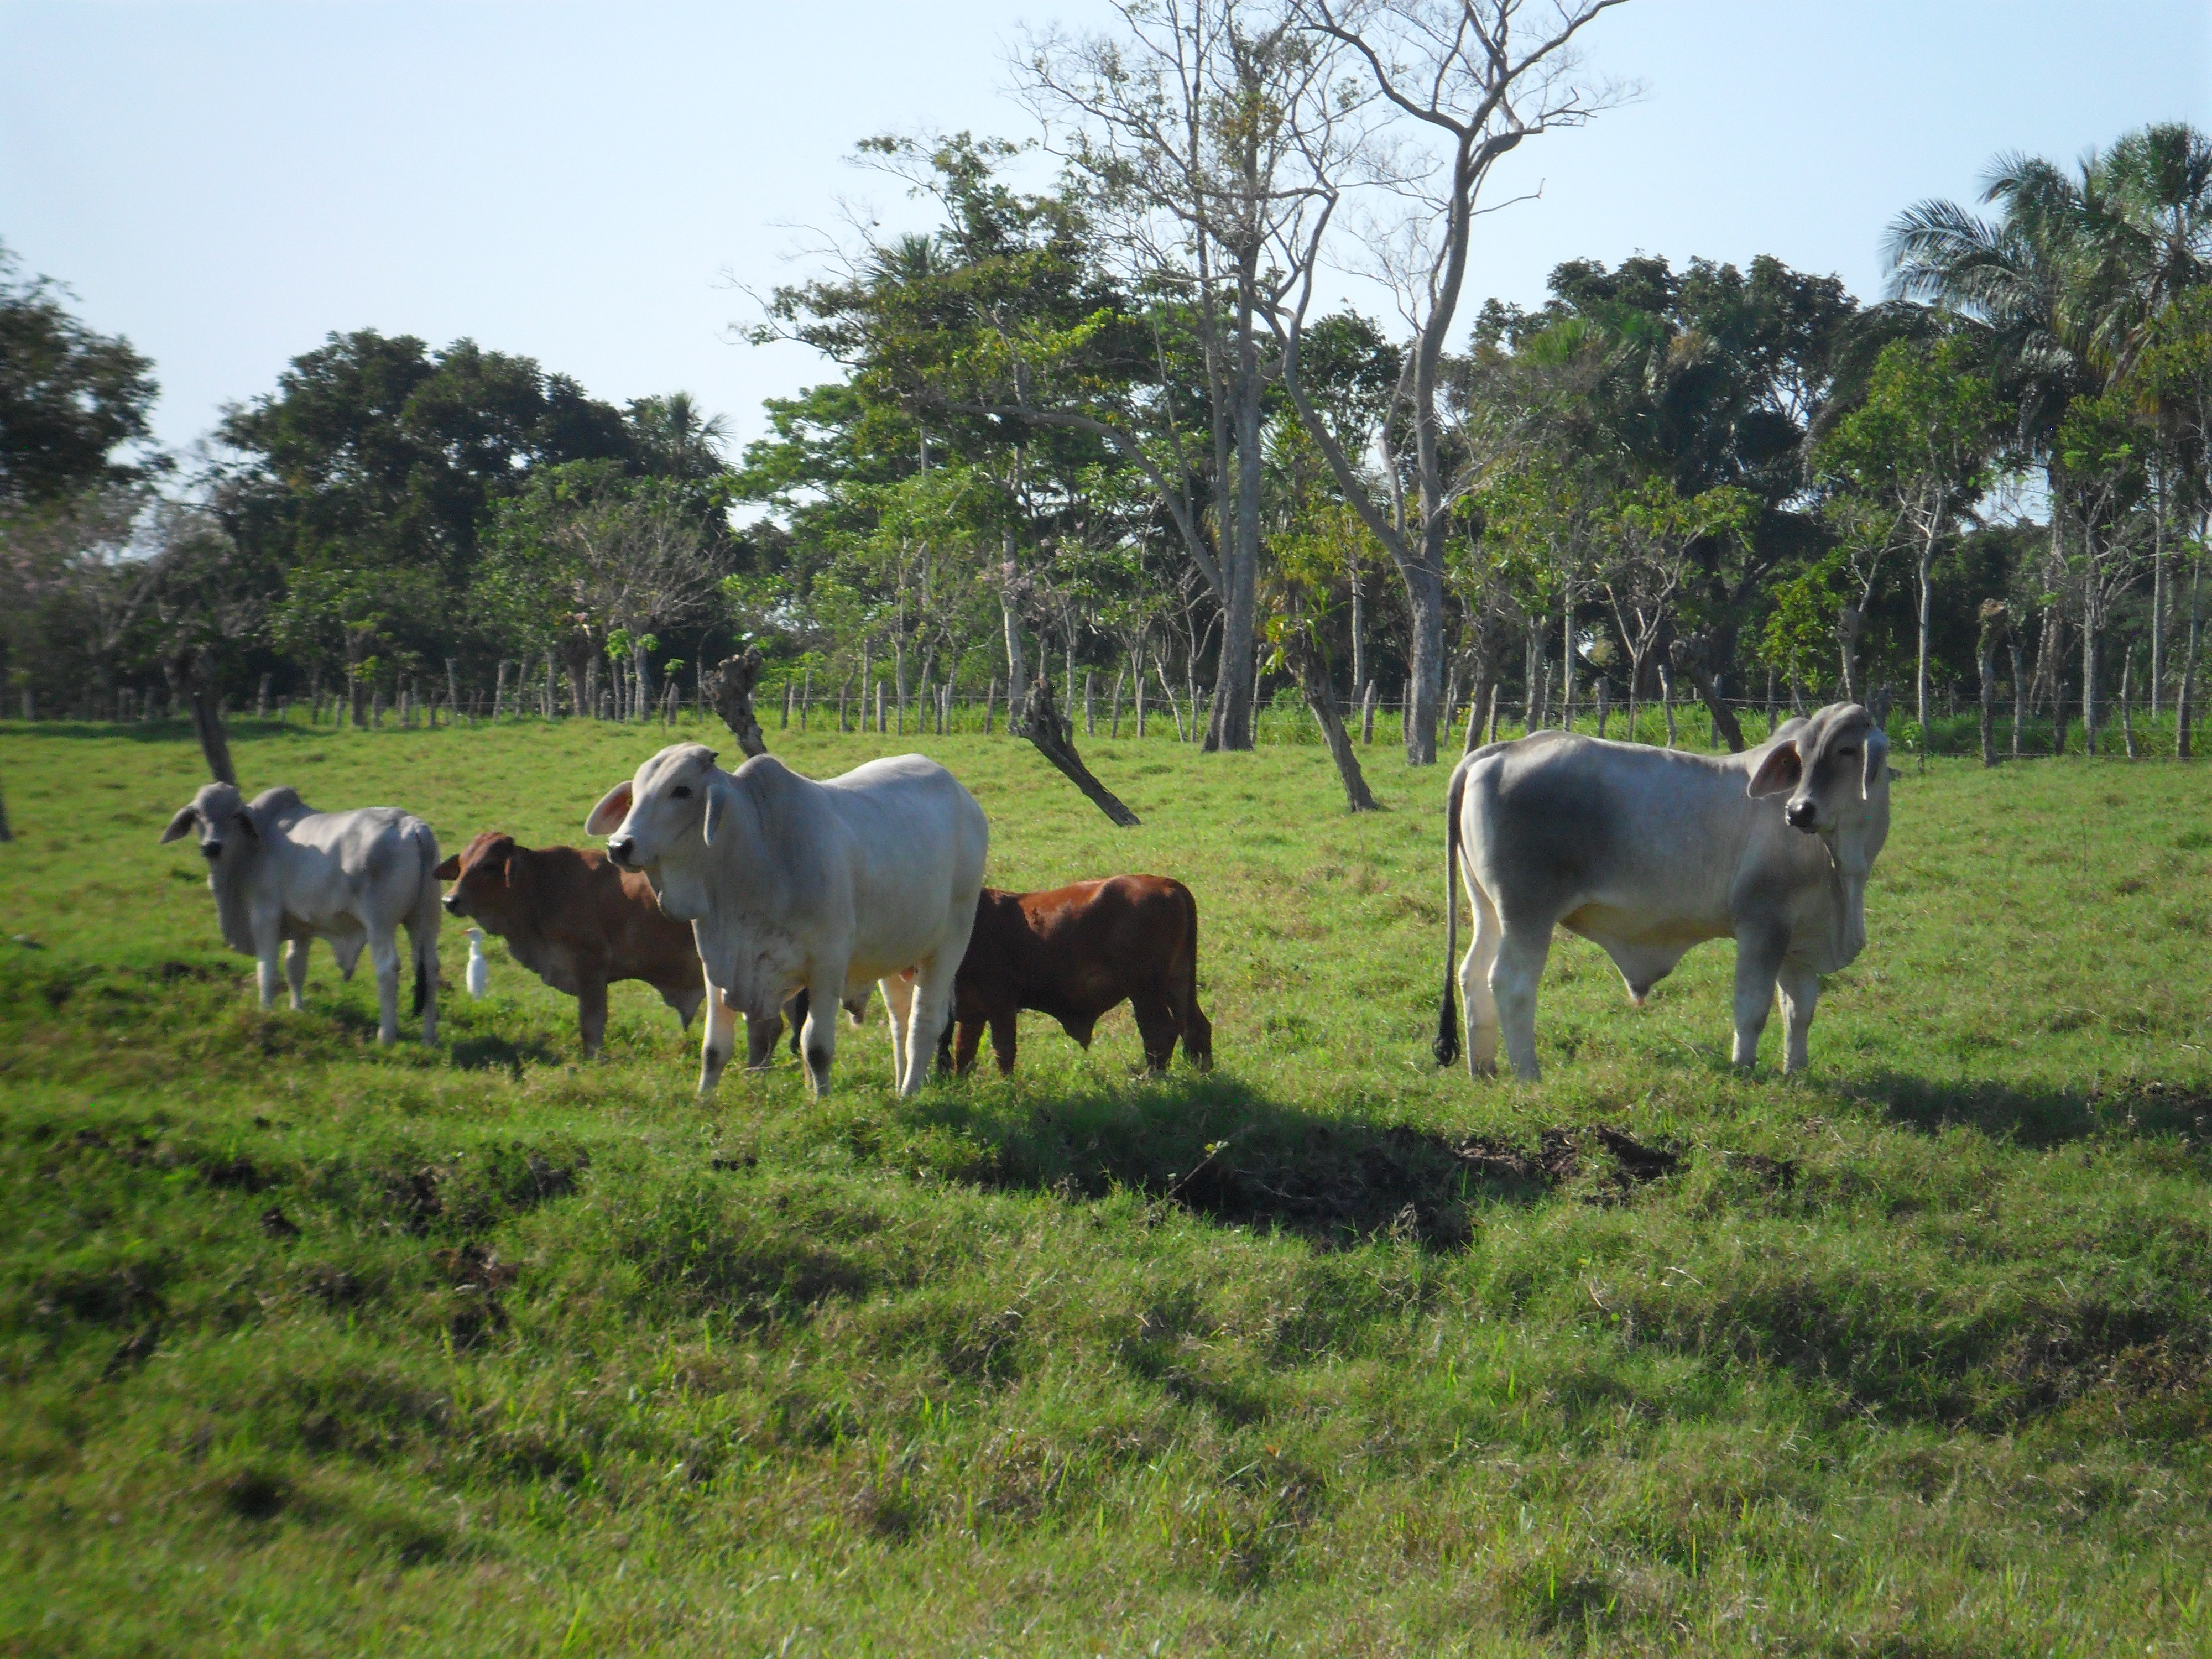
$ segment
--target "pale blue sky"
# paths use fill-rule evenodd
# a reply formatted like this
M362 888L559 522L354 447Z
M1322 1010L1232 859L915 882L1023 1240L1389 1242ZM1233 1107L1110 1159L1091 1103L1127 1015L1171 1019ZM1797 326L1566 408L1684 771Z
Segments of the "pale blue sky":
M161 438L182 446L207 430L222 403L268 391L284 362L334 331L366 326L529 354L610 399L688 388L748 437L761 430L760 400L825 376L804 350L727 343L725 329L755 314L720 272L761 288L793 276L792 222L831 223L837 196L896 198L842 159L870 132L930 127L1028 135L1027 117L1004 95L1003 53L1022 23L1097 21L1098 0L984 0L941 6L868 0L800 4L0 3L0 237L33 269L70 283L94 326L126 334L159 365ZM1638 0L1602 19L1589 38L1599 66L1644 81L1644 99L1584 130L1524 145L1500 183L1544 196L1487 220L1469 294L1534 301L1559 259L1645 252L1745 261L1763 251L1876 294L1882 227L1899 208L1925 195L1971 196L1991 154L2015 148L2065 158L2153 118L2212 123L2212 4L2189 0Z

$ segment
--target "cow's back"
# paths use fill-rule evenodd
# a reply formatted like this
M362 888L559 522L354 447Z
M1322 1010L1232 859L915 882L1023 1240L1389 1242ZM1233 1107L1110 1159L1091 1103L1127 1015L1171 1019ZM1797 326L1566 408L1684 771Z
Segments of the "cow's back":
M286 913L313 927L347 918L395 924L422 915L426 904L434 908L438 888L434 872L440 860L435 836L426 822L398 808L373 807L332 812L308 811L289 790L269 792L254 803L258 815L265 801L276 809L269 815L264 837Z
M1468 863L1486 891L1509 915L1565 916L1582 907L1662 917L1685 931L1726 933L1732 891L1759 828L1760 805L1744 793L1747 774L1735 761L1548 732L1493 747L1470 760L1464 778L1463 831Z

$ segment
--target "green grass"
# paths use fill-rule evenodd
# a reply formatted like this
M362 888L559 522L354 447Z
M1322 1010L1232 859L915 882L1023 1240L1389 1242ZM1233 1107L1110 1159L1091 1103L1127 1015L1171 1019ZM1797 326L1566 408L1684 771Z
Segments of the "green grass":
M918 741L967 781L993 818L992 880L1026 887L1128 868L1180 876L1200 902L1200 975L1221 1067L1144 1082L1126 1013L1085 1054L1031 1016L1018 1075L893 1097L881 1014L840 1042L836 1095L811 1104L792 1066L695 1101L696 1048L643 987L617 987L606 1059L579 1061L572 1006L495 952L490 998L459 993L465 941L447 933L447 1047L377 1051L369 978L343 986L319 950L305 1015L255 1012L246 963L221 951L197 859L155 840L199 774L179 732L0 725L0 779L17 835L0 872L0 1652L1353 1653L1766 1652L1913 1656L2204 1651L2212 1645L2212 1158L2211 795L2190 768L2102 761L1906 769L1869 898L1870 947L1823 995L1806 1080L1728 1071L1729 948L1703 949L1638 1012L1598 951L1563 939L1539 1012L1546 1083L1476 1085L1427 1060L1442 965L1440 772L1370 750L1384 815L1347 818L1323 752L1306 745L1210 758L1165 741L1084 745L1145 826L1115 832L1023 744L976 735ZM249 788L289 781L316 805L404 804L455 848L481 828L577 842L588 805L658 740L602 726L358 734L240 724L233 742ZM820 775L909 743L771 732L780 754ZM1677 1157L1665 1174L1606 1150L1601 1127Z

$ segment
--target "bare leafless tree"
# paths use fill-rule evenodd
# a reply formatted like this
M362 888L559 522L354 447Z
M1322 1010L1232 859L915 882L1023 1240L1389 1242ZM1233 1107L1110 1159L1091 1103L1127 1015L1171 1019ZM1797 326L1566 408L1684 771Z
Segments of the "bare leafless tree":
M1285 386L1349 499L1389 553L1405 585L1412 620L1413 707L1407 727L1409 761L1434 762L1443 671L1446 544L1465 482L1448 450L1440 407L1446 349L1456 324L1477 217L1496 207L1482 198L1496 165L1531 136L1583 124L1623 97L1626 88L1585 75L1577 40L1595 18L1626 0L1295 0L1305 27L1362 64L1381 102L1397 117L1385 185L1364 191L1368 221L1355 240L1373 252L1366 271L1391 287L1413 337L1398 418L1384 424L1382 483L1333 434L1299 373L1299 349L1319 261L1309 261L1271 318L1281 343ZM1314 220L1325 224L1345 198L1342 190Z
M1032 40L1017 66L1019 88L1080 180L1104 251L1131 290L1187 315L1203 369L1204 410L1176 409L1164 342L1147 446L1123 410L1030 409L1032 417L1080 426L1107 438L1146 471L1223 613L1208 749L1249 747L1260 561L1263 404L1280 368L1270 319L1310 266L1334 191L1361 149L1360 109L1372 94L1340 76L1338 51L1285 0L1111 0L1121 26L1113 35L1051 33ZM1185 444L1202 415L1206 467Z

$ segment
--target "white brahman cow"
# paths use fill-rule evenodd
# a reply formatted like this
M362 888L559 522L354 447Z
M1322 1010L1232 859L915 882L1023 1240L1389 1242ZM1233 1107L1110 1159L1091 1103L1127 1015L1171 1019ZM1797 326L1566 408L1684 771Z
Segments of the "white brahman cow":
M422 1017L422 1041L434 1043L437 1021L437 941L441 921L438 847L428 823L396 808L375 807L329 813L313 811L289 787L270 788L247 803L233 785L213 782L173 817L161 838L164 845L197 830L224 939L233 950L258 957L259 1005L266 1011L276 998L279 944L284 942L292 1010L301 1009L311 941L326 939L343 975L349 980L364 944L368 947L376 975L380 1012L380 1040L388 1045L398 1038L398 927L407 927L416 974L413 1009Z
M1751 1066L1778 985L1786 1023L1784 1071L1802 1071L1821 975L1852 963L1865 945L1864 888L1889 824L1887 741L1863 706L1837 703L1780 726L1768 743L1741 755L1708 757L1546 732L1475 750L1460 763L1449 784L1447 844L1448 957L1435 1055L1448 1066L1460 1052L1450 972L1459 922L1455 880L1463 869L1475 909L1475 940L1457 970L1466 1004L1465 1048L1472 1074L1491 1073L1501 1031L1513 1070L1525 1080L1539 1076L1534 1023L1538 987L1555 924L1601 945L1617 965L1637 1006L1694 944L1724 936L1736 939L1734 1063Z
M709 990L699 1093L712 1091L732 1052L736 1011L757 1031L772 1031L787 997L804 988L810 998L800 1045L814 1093L827 1092L837 1006L864 1006L869 981L879 981L890 1010L895 1082L903 1094L917 1092L926 1078L974 921L988 848L988 820L972 796L945 768L917 754L877 760L826 782L803 778L770 756L754 757L733 774L718 769L714 750L690 743L664 748L599 802L586 822L587 833L608 836L607 853L617 866L645 873L667 915L690 922Z

